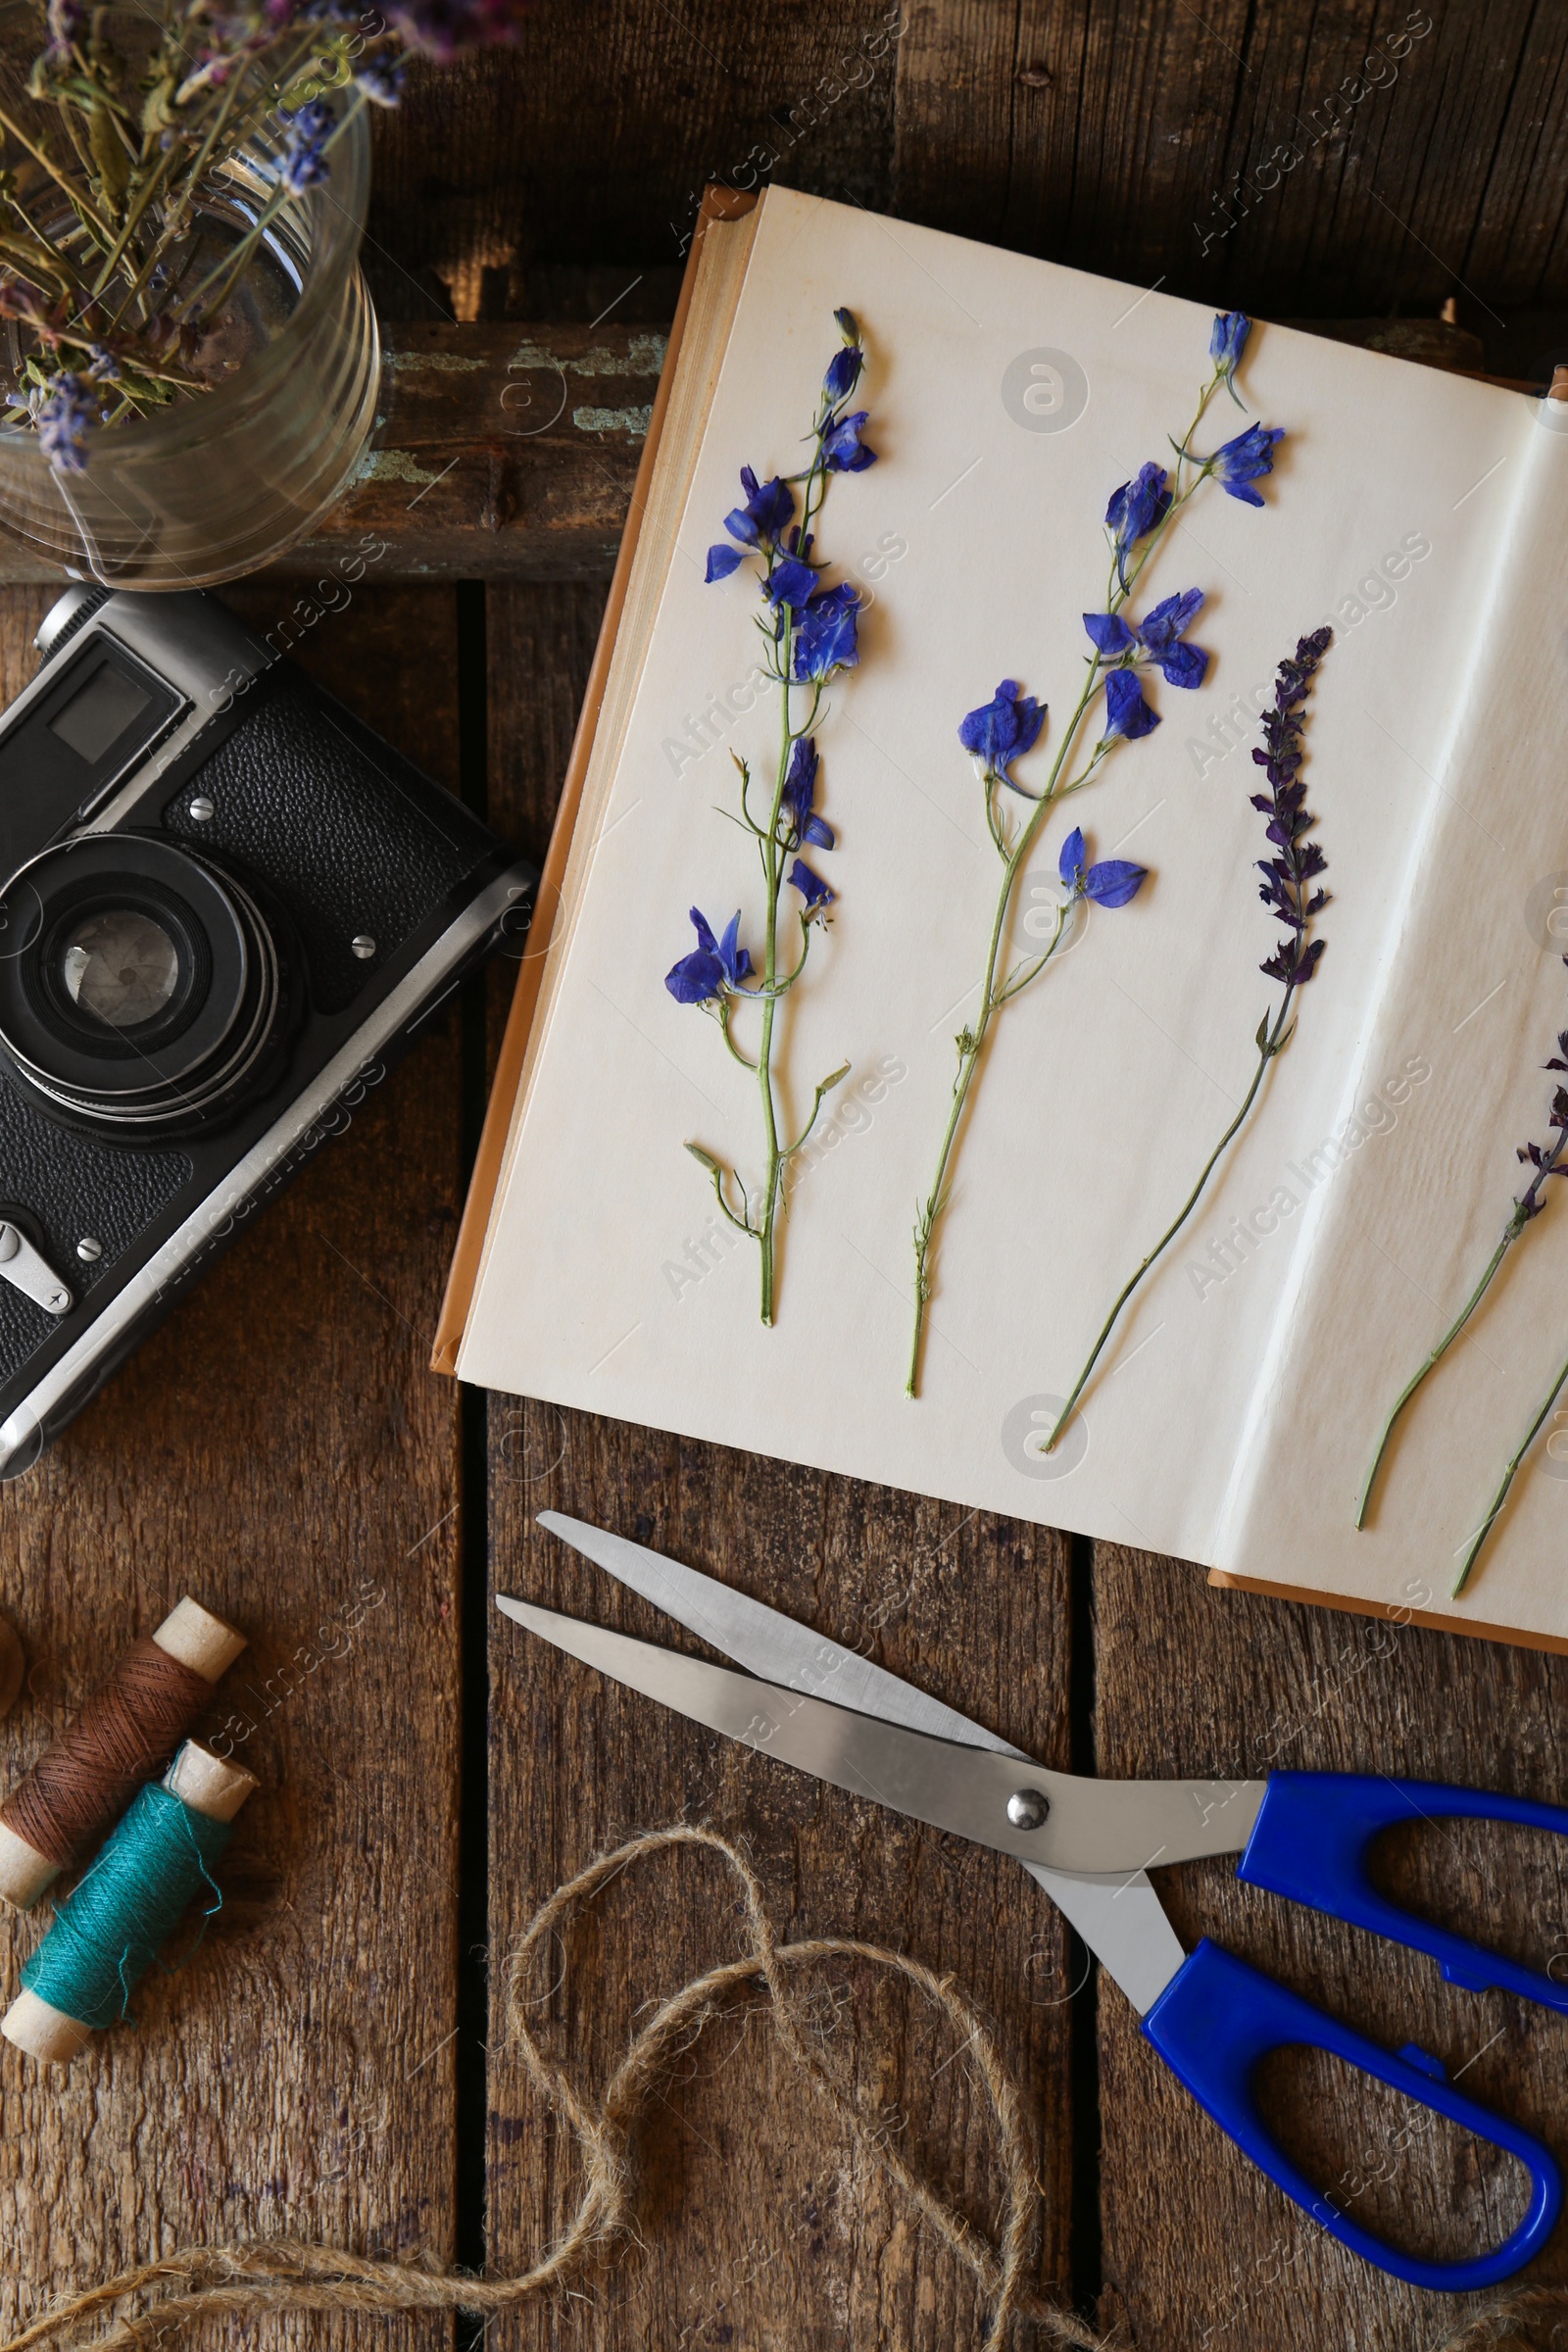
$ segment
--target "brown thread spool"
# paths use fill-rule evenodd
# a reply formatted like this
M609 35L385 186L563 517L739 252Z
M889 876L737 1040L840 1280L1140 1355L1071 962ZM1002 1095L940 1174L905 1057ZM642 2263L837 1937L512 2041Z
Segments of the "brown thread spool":
M231 1822L259 1785L254 1775L192 1741L185 1742L166 1775L163 1784L190 1809L215 1821ZM0 2023L0 2034L20 2048L40 2059L63 2064L77 2055L93 2036L93 2028L66 2014L29 1989L21 1990Z
M139 1783L164 1764L208 1699L213 1687L245 1646L245 1638L186 1596L148 1640L135 1643L0 1808L0 1899L27 1909L75 1855L93 1843L128 1802Z

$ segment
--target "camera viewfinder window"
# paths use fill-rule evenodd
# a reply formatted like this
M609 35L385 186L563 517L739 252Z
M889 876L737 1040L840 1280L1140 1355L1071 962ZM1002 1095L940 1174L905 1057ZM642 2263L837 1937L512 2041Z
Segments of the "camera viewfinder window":
M100 666L49 723L50 731L88 762L96 762L149 707L149 697L133 681L106 662Z

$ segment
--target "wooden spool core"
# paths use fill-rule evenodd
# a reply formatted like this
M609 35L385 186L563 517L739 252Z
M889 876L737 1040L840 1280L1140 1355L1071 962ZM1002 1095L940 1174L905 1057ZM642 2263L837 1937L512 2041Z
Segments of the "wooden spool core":
M231 1822L258 1785L255 1776L192 1741L186 1741L165 1777L164 1785L192 1810L217 1821ZM93 2029L66 2015L28 1989L23 1989L0 2022L0 2034L34 2058L64 2064L77 2055L92 2037Z
M246 1645L244 1637L186 1595L155 1631L151 1639L172 1657L215 1686ZM35 1850L0 1818L0 1898L20 1909L29 1908L60 1874L60 1866Z

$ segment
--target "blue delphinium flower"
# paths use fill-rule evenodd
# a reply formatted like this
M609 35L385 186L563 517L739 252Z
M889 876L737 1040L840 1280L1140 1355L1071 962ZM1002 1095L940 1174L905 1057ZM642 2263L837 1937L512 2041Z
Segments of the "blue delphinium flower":
M1010 761L1028 752L1038 739L1048 709L1032 697L1022 695L1017 682L1004 678L991 702L968 712L959 724L958 735L961 746L982 763L985 771L1016 790L1020 790L1009 771Z
M834 902L835 892L801 859L797 857L788 876L789 884L801 893L806 902L808 918L824 910Z
M1219 449L1207 462L1206 469L1230 495L1254 507L1263 507L1262 497L1250 486L1255 479L1272 471L1274 447L1284 438L1283 428L1271 428L1255 422Z
M863 362L863 354L858 344L852 343L841 348L833 357L825 373L823 387L829 404L836 406L852 393L858 379Z
M794 494L789 484L777 475L761 485L751 466L742 466L740 479L747 496L746 504L725 516L724 527L742 545L755 548L780 539L794 516Z
M1201 683L1209 661L1206 653L1181 641L1204 601L1202 591L1194 589L1169 596L1153 608L1143 621L1130 624L1121 613L1085 613L1084 626L1102 660L1153 663L1171 685L1194 689Z
M693 906L689 916L698 934L699 946L673 966L664 983L670 994L681 1004L700 1004L710 1003L740 987L752 970L749 953L738 945L739 910L727 925L721 939L717 940L701 910Z
M849 582L830 588L817 588L799 613L792 677L801 682L825 680L838 669L856 665L858 661L857 630L859 608L858 591Z
M754 618L762 642L761 669L779 691L777 758L767 785L739 755L739 822L756 844L762 871L763 894L757 966L738 946L738 917L717 943L695 908L700 944L665 978L671 994L710 1012L730 1054L760 1084L763 1102L763 1165L755 1184L694 1141L686 1146L708 1174L721 1215L760 1246L762 1323L774 1321L775 1228L790 1164L808 1140L827 1095L849 1074L847 1062L819 1082L800 1132L792 1136L774 1086L787 1040L786 999L801 980L836 894L797 852L834 850L835 831L815 809L818 764L815 737L826 682L858 662L859 591L848 580L830 584L812 543L828 489L837 476L861 472L876 459L861 437L869 413L848 408L864 374L865 357L855 316L843 308L834 313L841 342L824 370L806 438L808 459L798 472L760 482L749 466L740 471L745 503L724 516L725 538L708 549L705 575L710 584L731 577L748 559L755 561L761 600ZM786 885L805 901L784 928ZM737 1017L747 1026L744 1039L731 1025ZM795 951L787 935L799 922Z
M835 834L822 818L813 812L818 758L813 738L801 736L795 742L783 789L783 805L789 810L792 820L791 849L804 843L825 850L832 850L835 844Z
M99 405L80 378L69 370L55 375L50 390L35 411L34 419L39 442L52 467L61 474L80 474L86 470L85 434L100 418Z
M868 418L868 412L858 411L841 417L829 426L822 436L823 462L829 471L858 472L876 462L876 454L858 438Z
M781 555L776 557L762 586L762 593L771 604L787 606L796 611L806 606L817 587L817 574L808 564L792 555Z
M1124 592L1127 586L1126 561L1133 547L1162 521L1172 502L1166 469L1151 461L1142 466L1137 475L1117 488L1106 507L1105 521L1112 534L1118 579Z
M1102 741L1117 739L1138 740L1152 732L1160 722L1159 716L1145 700L1136 678L1129 669L1119 668L1111 671L1106 680L1106 718Z
M1086 843L1082 828L1074 828L1063 844L1058 858L1058 875L1063 886L1076 895L1109 909L1129 904L1147 878L1149 870L1128 860L1111 859L1086 865Z
M1209 355L1214 364L1217 376L1240 402L1234 387L1234 376L1250 331L1251 321L1243 312L1217 314L1211 331Z
M285 129L284 149L279 164L279 181L289 193L299 195L328 179L330 169L326 159L326 144L337 125L331 109L320 100L310 100L293 112L279 111Z

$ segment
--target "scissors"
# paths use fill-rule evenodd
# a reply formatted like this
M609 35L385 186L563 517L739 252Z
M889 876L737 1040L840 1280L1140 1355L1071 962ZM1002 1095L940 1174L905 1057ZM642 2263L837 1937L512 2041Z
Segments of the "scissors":
M1110 1781L1050 1771L912 1685L720 1582L628 1540L551 1510L537 1522L745 1669L740 1673L503 1595L498 1608L579 1661L700 1724L858 1795L1021 1860L1141 2014L1143 2035L1244 2153L1326 2231L1374 2267L1422 2288L1452 2293L1488 2287L1515 2275L1541 2250L1558 2219L1563 2185L1553 2154L1530 2133L1450 2086L1441 2061L1412 2043L1393 2054L1205 1937L1187 1955L1146 1873L1150 1867L1241 1851L1238 1878L1431 1956L1448 1982L1478 1992L1494 1986L1564 2013L1568 1986L1393 1905L1367 1876L1367 1851L1382 1831L1409 1819L1492 1818L1568 1835L1568 1810L1485 1791L1379 1776L1277 1771L1263 1781ZM1474 2259L1439 2263L1408 2254L1360 2228L1296 2168L1270 2135L1252 2088L1258 2065L1275 2048L1302 2043L1323 2049L1519 2159L1532 2179L1528 2212L1504 2241Z

